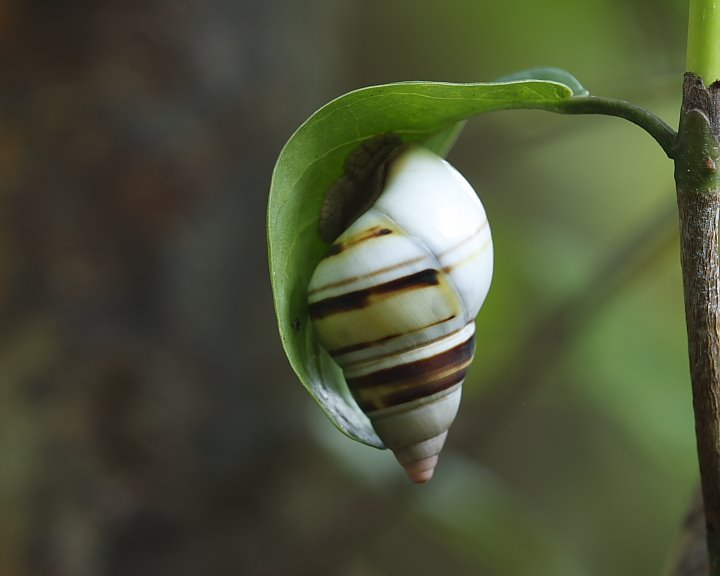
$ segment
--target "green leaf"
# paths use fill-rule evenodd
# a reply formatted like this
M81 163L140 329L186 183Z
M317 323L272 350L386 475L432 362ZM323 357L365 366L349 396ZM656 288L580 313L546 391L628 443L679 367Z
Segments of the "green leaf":
M383 447L368 419L359 409L350 395L340 370L316 342L308 316L305 291L313 271L327 248L320 239L317 229L320 206L327 190L341 174L343 163L348 154L366 139L388 132L398 133L405 141L421 142L444 156L452 145L466 119L478 114L496 110L526 108L557 110L572 97L579 84L567 74L559 76L563 81L526 79L488 83L460 84L429 82L408 82L364 88L344 95L318 110L292 136L281 152L273 173L268 210L269 261L275 306L282 344L293 368L304 386L339 429L353 439L377 447Z
M528 80L544 80L557 82L565 85L571 88L574 96L588 96L589 93L572 74L562 69L553 67L540 67L520 71L500 78L495 81L502 82Z

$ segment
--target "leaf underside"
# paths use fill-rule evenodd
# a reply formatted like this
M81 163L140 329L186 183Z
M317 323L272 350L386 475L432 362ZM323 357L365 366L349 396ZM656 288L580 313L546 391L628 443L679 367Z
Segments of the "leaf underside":
M484 112L508 109L533 109L560 110L565 102L588 94L568 72L556 69L536 69L492 83L457 84L434 82L406 82L364 88L339 97L317 111L294 133L281 152L273 172L268 209L268 241L270 270L276 314L283 347L294 370L305 387L338 429L353 439L378 448L384 447L366 416L359 409L349 393L340 369L318 345L309 320L305 291L314 270L327 248L318 234L318 218L325 193L342 173L343 162L350 152L368 138L393 131L407 142L419 142L444 157L450 150L466 119Z

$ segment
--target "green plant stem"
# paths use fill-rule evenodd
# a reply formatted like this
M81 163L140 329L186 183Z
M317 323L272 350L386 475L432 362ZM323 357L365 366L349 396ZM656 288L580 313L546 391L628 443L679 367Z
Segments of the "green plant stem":
M690 365L697 446L705 513L706 531L711 576L720 576L720 272L718 262L718 212L720 208L720 85L706 87L699 76L689 72L685 76L675 169L675 175L680 222L681 256Z
M580 96L571 98L551 108L552 111L564 114L595 114L613 116L625 119L639 126L649 133L658 143L669 158L674 158L677 139L677 133L659 117L646 109L623 100L592 96Z
M688 31L687 62L687 70L701 76L707 85L720 79L720 32L720 0L690 0Z

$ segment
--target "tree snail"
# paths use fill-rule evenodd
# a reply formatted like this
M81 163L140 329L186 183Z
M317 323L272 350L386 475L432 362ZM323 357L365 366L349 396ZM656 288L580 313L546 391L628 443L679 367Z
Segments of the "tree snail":
M493 265L491 234L483 206L469 183L447 161L417 145L399 146L397 137L385 135L368 142L347 159L345 176L329 191L321 219L321 235L330 238L331 246L315 270L308 287L309 314L319 342L341 368L354 399L369 418L375 430L415 483L430 480L449 429L459 407L462 384L475 351L475 319L489 289ZM354 201L346 216L336 217L342 210L327 204L343 194L370 197L370 201ZM377 188L372 190L346 192L354 187ZM345 228L338 231L338 220Z

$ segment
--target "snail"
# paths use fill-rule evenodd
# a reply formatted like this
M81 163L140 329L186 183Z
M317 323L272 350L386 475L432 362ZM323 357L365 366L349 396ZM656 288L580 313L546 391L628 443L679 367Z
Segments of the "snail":
M321 215L321 235L330 238L337 236L313 273L307 291L309 314L318 342L341 368L349 389L386 447L390 448L413 482L422 483L431 479L448 430L458 411L462 385L475 351L475 318L489 290L493 267L492 240L484 208L470 184L444 159L417 145L402 145L397 136L385 135L367 142L347 158L344 175L328 193ZM334 206L342 195L356 197L349 210Z

